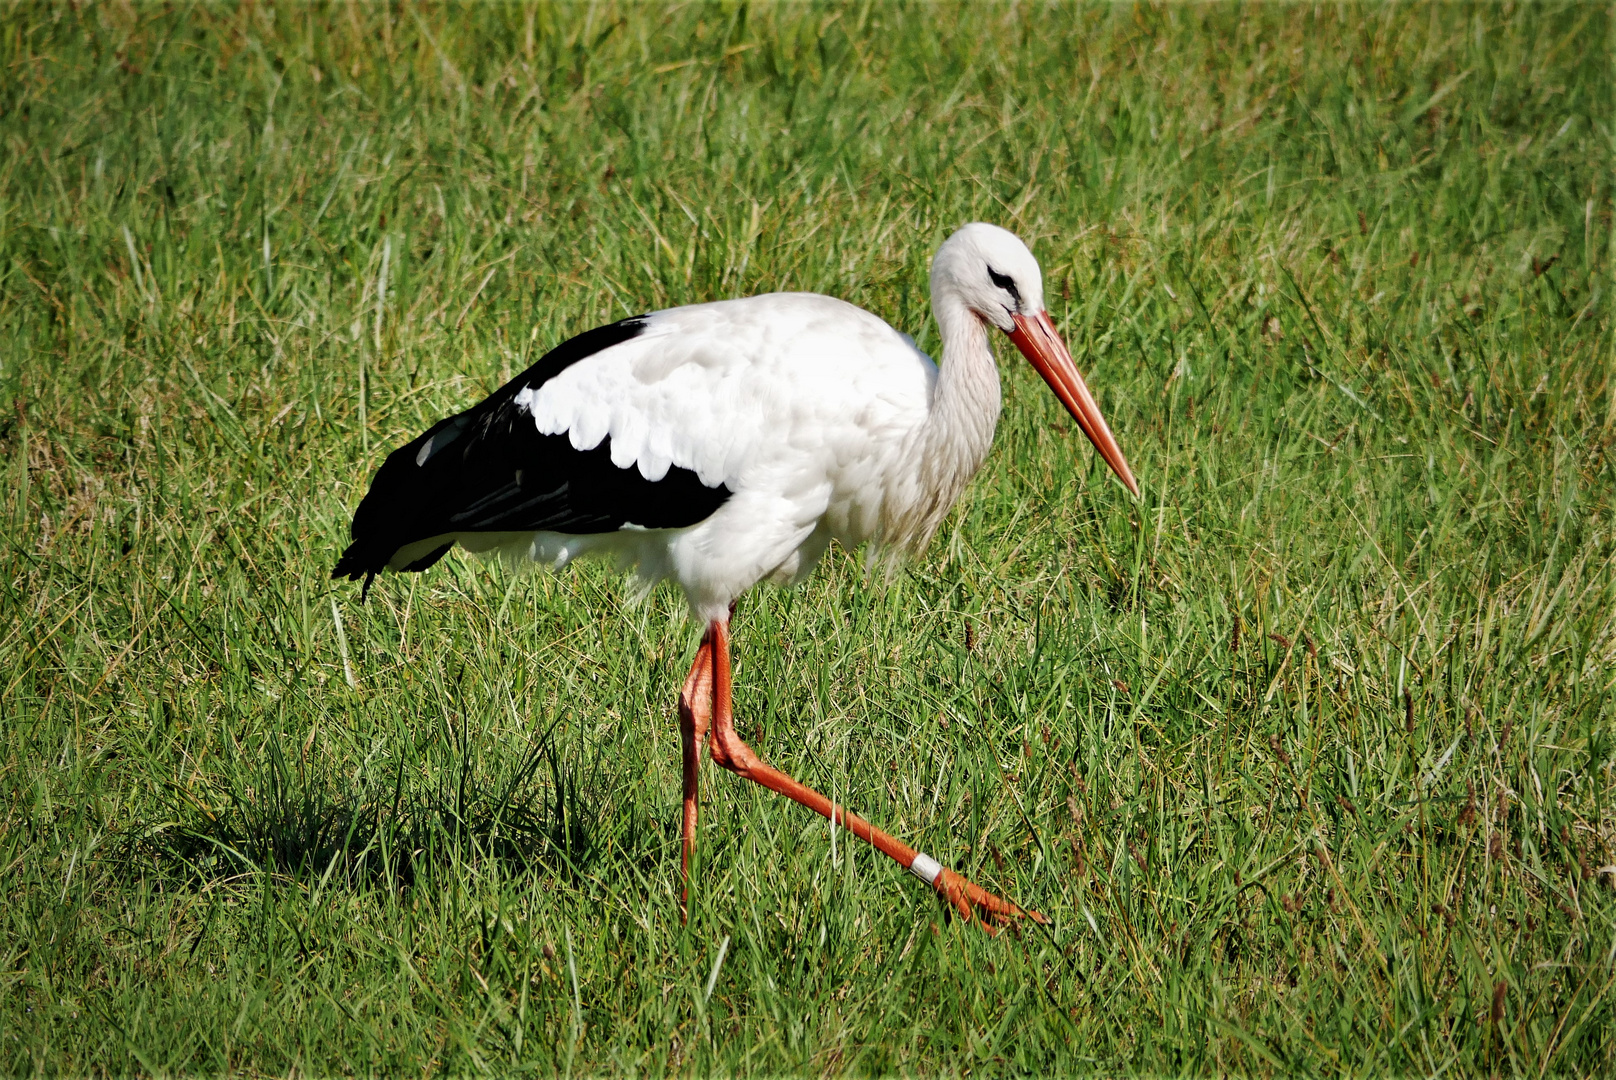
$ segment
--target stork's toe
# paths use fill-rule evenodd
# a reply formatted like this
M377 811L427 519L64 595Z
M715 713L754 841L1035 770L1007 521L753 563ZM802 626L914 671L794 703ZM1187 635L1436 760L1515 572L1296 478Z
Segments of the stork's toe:
M998 930L1023 918L1029 918L1040 924L1048 924L1049 920L1038 912L1022 909L1014 904L986 891L969 880L945 868L939 875L934 886L941 897L968 921L975 920L987 933L996 934Z

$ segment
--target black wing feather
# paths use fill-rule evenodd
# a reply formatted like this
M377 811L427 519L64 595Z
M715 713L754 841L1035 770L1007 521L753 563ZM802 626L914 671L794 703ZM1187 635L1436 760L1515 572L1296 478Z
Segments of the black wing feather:
M403 547L446 533L547 531L582 534L616 531L629 522L645 528L677 528L696 524L714 513L732 494L726 486L707 487L693 471L673 465L662 480L648 481L634 465L623 470L612 463L609 437L591 450L575 450L567 434L541 435L531 414L517 408L515 398L523 389L539 387L572 364L643 333L646 323L643 315L590 330L559 345L527 370L471 409L441 421L413 441L393 451L376 474L352 521L351 542L337 563L332 578L368 579L383 570ZM453 544L445 544L403 568L408 571L423 571L444 556Z

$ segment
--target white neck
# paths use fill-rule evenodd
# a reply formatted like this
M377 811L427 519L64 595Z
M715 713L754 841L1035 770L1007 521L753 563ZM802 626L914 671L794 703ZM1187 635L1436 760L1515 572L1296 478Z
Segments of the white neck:
M953 295L934 298L934 310L942 335L943 346L940 372L927 432L928 461L954 479L954 487L946 494L950 505L985 460L1001 410L1001 382L988 339L988 328L982 319Z
M1001 410L1001 389L998 371L989 344L987 326L952 290L933 296L933 308L942 336L941 366L926 425L919 434L915 500L886 522L885 546L916 554L924 547L986 457Z

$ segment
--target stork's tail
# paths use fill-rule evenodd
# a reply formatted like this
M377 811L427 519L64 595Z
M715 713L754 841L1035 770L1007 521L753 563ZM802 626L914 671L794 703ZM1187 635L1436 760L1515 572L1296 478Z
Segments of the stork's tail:
M363 580L361 595L362 602L367 598L370 585L378 574L388 567L392 554L397 551L398 544L372 543L367 539L353 541L343 552L331 574L332 579ZM404 573L424 571L441 559L454 546L452 541L439 546L401 569Z
M331 574L332 581L346 578L350 580L363 580L361 591L361 602L367 600L369 587L385 563L378 565L371 553L365 550L368 545L356 540L344 550Z

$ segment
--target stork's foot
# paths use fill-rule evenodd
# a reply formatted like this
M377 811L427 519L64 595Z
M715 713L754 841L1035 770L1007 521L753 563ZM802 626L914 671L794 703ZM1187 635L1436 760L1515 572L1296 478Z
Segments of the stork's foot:
M988 934L995 934L1002 928L1022 918L1029 918L1040 924L1047 924L1049 920L1036 911L1027 911L986 891L969 880L945 868L937 877L934 886L940 896L967 921L975 920Z

